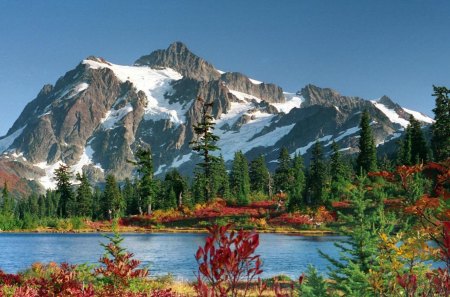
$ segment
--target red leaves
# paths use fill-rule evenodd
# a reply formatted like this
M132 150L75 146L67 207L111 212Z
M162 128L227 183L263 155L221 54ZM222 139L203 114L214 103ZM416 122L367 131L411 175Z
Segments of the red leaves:
M407 274L407 273L403 275L397 275L397 281L399 285L405 289L406 295L406 296L410 297L415 296L415 293L417 289L417 276L413 274Z
M255 232L248 232L241 230L237 232L230 230L232 225L220 226L216 225L208 228L209 234L206 240L204 247L199 247L195 257L199 265L197 279L197 283L195 286L198 296L204 297L217 296L226 296L229 294L236 297L239 283L243 281L244 287L244 291L243 296L246 296L251 281L258 275L262 273L261 267L262 263L258 255L253 255L259 244L259 235Z
M0 270L0 287L3 285L17 285L21 283L22 281L22 279L20 275L14 274L7 274Z

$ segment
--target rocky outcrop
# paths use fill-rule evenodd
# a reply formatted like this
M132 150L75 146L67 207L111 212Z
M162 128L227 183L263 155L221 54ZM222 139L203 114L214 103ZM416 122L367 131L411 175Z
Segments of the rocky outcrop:
M169 46L166 50L158 50L153 52L149 55L143 56L137 60L136 59L135 65L140 66L149 66L154 68L167 67L174 69L186 77L192 78L196 80L207 81L217 79L220 77L220 73L209 63L191 52L186 45L180 42L175 42Z

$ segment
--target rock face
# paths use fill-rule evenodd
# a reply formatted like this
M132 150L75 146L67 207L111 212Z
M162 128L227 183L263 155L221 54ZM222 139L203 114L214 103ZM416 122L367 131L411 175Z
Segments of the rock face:
M408 123L409 114L387 97L372 102L356 97L343 96L331 89L308 85L294 93L287 93L279 86L256 81L236 72L221 73L211 64L191 52L184 44L177 42L162 50L158 50L137 60L134 66L115 65L97 57L88 57L58 80L54 85L45 85L34 100L29 103L5 136L0 139L0 172L34 181L34 187L50 188L54 186L53 171L61 162L70 165L74 171L85 170L93 181L102 181L107 174L112 173L119 179L132 176L133 168L128 161L134 159L134 153L140 145L151 146L156 174L161 175L175 167L188 176L199 159L188 146L194 137L192 126L199 120L200 108L196 98L200 97L205 101L214 103L212 112L216 125L215 133L220 137L218 144L226 161L231 162L235 151L242 150L250 160L263 153L270 165L275 166L280 147L285 146L293 154L303 154L307 163L310 146L319 139L327 150L334 139L345 152L352 153L357 151L358 124L362 110L369 110L373 121L372 125L377 143L381 144L399 136L402 130Z

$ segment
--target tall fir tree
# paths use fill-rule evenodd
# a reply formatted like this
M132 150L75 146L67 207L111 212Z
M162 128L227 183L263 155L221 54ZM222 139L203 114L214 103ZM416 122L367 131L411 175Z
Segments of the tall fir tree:
M192 150L197 151L202 158L204 162L197 164L203 171L197 171L196 174L202 174L203 178L197 178L197 180L203 180L202 184L204 193L203 196L206 200L210 200L212 198L211 183L209 178L211 175L212 162L217 158L210 153L219 149L215 144L219 139L219 137L213 133L214 127L215 126L214 119L211 113L213 102L206 102L200 97L198 97L196 103L200 105L200 120L193 127L196 138L190 143L192 146Z
M312 153L310 165L309 169L308 184L308 188L307 203L311 205L316 206L323 205L327 199L328 191L328 176L327 167L324 158L323 152L323 148L320 142L316 141L312 148Z
M252 192L257 193L262 193L267 195L269 192L269 182L270 176L269 171L266 165L265 159L263 155L261 155L256 158L250 162L249 174L250 176L250 187Z
M435 101L435 107L433 111L435 115L434 120L436 121L431 125L432 137L431 141L432 149L435 161L442 161L447 160L450 156L450 100L449 98L450 90L444 87L433 86Z
M249 203L250 185L250 180L247 160L244 155L241 151L237 151L234 156L232 168L230 174L230 187L232 195L236 198L238 205L246 205Z
M400 165L411 165L411 160L412 138L411 127L412 126L408 125L405 130L405 132L402 140L400 141L397 154L397 163Z
M72 185L70 181L72 177L72 174L69 166L61 164L54 172L57 183L57 191L59 194L58 215L61 217L68 217L74 214L75 208L75 196L73 192Z
M357 158L357 168L358 172L362 173L366 173L377 170L376 148L372 132L370 125L370 117L368 112L369 111L365 110L363 111L359 127L361 128L360 132L359 145L359 149L360 151Z
M275 171L274 178L274 187L276 192L282 191L286 193L290 190L294 178L291 166L291 158L287 149L288 148L282 147L278 159L278 166Z
M152 208L152 204L155 203L155 197L157 192L156 188L156 184L153 175L154 175L153 168L153 161L151 152L150 148L139 147L135 153L135 157L136 161L132 162L137 166L137 170L139 177L139 181L137 186L139 198L139 208L143 211L150 213Z
M160 207L164 209L176 208L183 205L183 197L185 201L188 196L188 188L186 180L183 177L178 171L174 169L166 174L165 178L162 184L160 196L161 203Z
M210 182L211 192L212 197L220 197L224 199L228 199L231 198L230 188L229 183L229 179L224 160L222 154L217 158L213 159L211 166L211 174L209 178Z
M79 187L77 188L76 197L76 206L75 213L80 216L87 217L92 217L92 213L93 197L90 183L84 171L83 170L82 174L77 173L76 178L80 183Z
M5 215L12 214L14 211L14 199L11 197L10 196L6 181L5 180L4 185L2 190L1 205L0 203L1 209L1 213Z
M293 182L288 191L288 208L290 211L299 210L303 203L303 199L305 187L305 181L304 168L303 159L300 155L296 154L292 161L292 168Z
M342 154L339 150L339 145L335 142L333 141L331 146L330 165L330 177L332 182L337 182L341 179L345 179L348 178L348 170L342 158Z
M110 174L106 176L106 183L105 188L103 193L102 204L102 212L104 218L111 219L120 217L123 213L125 206L121 193L120 189L114 175Z
M126 205L125 215L134 215L139 214L139 201L138 194L135 187L136 184L133 184L129 178L126 178L123 185L122 190L122 195Z
M421 125L419 121L415 119L413 115L411 115L409 120L411 129L410 133L411 133L411 164L426 163L428 160L428 148L427 143L424 136Z

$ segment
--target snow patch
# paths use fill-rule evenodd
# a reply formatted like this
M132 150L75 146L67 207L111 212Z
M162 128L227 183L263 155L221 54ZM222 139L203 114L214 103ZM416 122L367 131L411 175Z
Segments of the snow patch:
M414 116L415 119L423 122L431 124L435 122L433 119L427 116L422 113L415 111L402 107L403 110L407 113Z
M187 162L191 159L192 153L187 154L182 156L178 156L176 159L174 159L172 163L169 167L172 168L177 168L183 164L183 163Z
M258 103L262 101L261 99L255 96L241 92L233 90L229 90L230 94L231 93L240 100L245 101L252 100L256 100Z
M45 189L55 189L56 187L57 182L54 177L54 171L59 168L60 165L65 165L65 163L61 161L59 161L56 163L51 165L44 161L45 162L38 163L33 165L44 170L45 171L45 175L39 178L38 181Z
M121 108L122 109L114 110L114 109L107 112L105 116L101 121L101 124L104 129L107 130L115 128L116 124L121 120L129 113L133 111L133 107L129 102L128 104Z
M2 139L0 139L0 152L4 152L5 151L13 144L17 137L19 137L22 133L25 128L26 128L26 124L25 126L17 130L8 136Z
M284 94L286 101L283 103L272 103L270 104L277 108L277 110L286 114L290 112L292 109L296 108L300 108L302 103L304 102L304 99L300 96L299 96L294 93L289 93L285 92L282 94Z
M264 83L263 82L253 79L249 78L250 82L257 85Z
M138 91L144 91L148 101L145 111L145 120L151 120L168 119L176 124L186 123L185 115L191 104L186 104L182 105L177 102L172 104L163 96L167 93L172 94L173 90L170 84L172 81L181 79L182 75L170 68L155 69L145 66L125 66L108 63L104 63L85 59L82 63L88 65L91 69L108 68L112 70L121 82L130 81Z
M388 117L391 122L399 124L403 127L407 127L407 126L409 123L409 121L402 118L395 112L395 110L387 108L386 106L376 101L371 101L373 105L381 111Z
M356 126L340 132L338 137L335 138L334 141L337 142L348 136L349 136L358 132L361 129L357 126Z
M291 157L294 157L296 153L297 154L302 155L306 153L317 141L322 142L329 141L332 137L332 135L326 135L314 141L309 142L306 146L301 147L297 149L296 149L294 153L290 154Z

